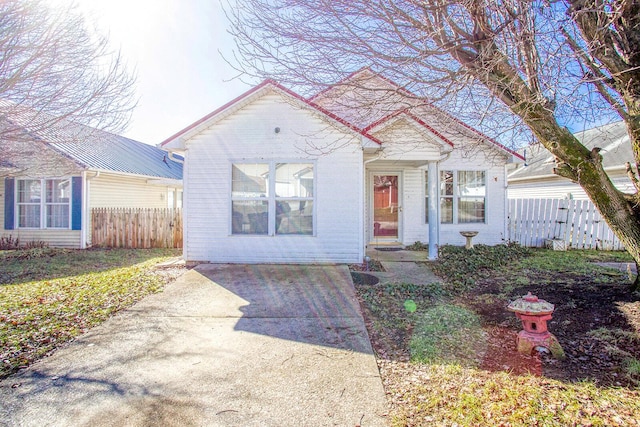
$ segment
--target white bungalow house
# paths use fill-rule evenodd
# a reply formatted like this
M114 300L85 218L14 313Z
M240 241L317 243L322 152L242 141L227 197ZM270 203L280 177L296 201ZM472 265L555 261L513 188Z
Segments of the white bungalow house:
M524 163L513 165L513 169L508 173L508 198L513 199L565 199L588 200L588 196L580 186L565 178L554 174L555 158L548 150L538 143L528 147L521 152L526 158ZM589 149L596 147L601 148L600 154L602 155L604 168L617 188L630 194L635 191L631 182L626 173L625 162L634 162L629 137L625 123L621 121L580 132L574 135Z
M182 196L182 163L169 159L168 153L156 147L116 135L68 122L62 122L50 127L30 128L30 121L21 116L14 120L3 115L1 125L19 127L21 131L10 133L18 137L0 138L0 178L3 182L0 191L0 237L17 239L24 244L34 241L43 242L53 247L84 248L91 246L91 209L96 208L157 208L180 207Z
M437 245L465 243L460 231L478 231L474 243L497 244L502 243L506 229L506 165L522 157L383 78L366 69L312 98L305 98L272 81L266 81L172 136L161 144L163 149L185 156L184 189L184 258L189 262L252 263L344 263L361 262L368 246L405 245L420 241L429 244L431 258L437 257Z

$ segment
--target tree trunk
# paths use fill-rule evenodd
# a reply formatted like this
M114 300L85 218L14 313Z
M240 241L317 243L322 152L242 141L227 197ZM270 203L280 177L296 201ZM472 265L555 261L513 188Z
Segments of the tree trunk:
M636 263L640 265L640 209L637 205L635 195L627 195L616 188L602 166L602 158L597 147L590 151L583 146L568 130L559 126L550 112L538 106L538 115L529 114L525 121L539 140L556 158L558 165L554 172L575 182L581 186L607 223L633 258ZM638 289L639 278L634 282L634 289Z
M579 184L596 207L609 226L633 258L636 263L640 263L640 202L637 195L629 195L620 191L614 186L602 165L602 158L597 147L590 151L567 129L559 125L553 111L553 106L545 100L544 96L527 85L508 62L507 58L491 43L481 42L484 49L484 55L469 57L464 51L459 51L456 59L508 106L513 113L522 118L537 138L556 158L557 167L553 172ZM631 135L634 152L638 141L633 133ZM630 132L640 129L631 126Z

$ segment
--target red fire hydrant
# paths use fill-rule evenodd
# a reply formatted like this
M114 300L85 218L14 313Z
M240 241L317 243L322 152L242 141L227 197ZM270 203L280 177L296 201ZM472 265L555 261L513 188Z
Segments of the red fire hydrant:
M519 352L530 355L538 346L547 349L556 359L565 359L565 354L556 337L549 332L547 328L547 321L552 319L552 314L554 310L554 305L530 293L512 302L508 306L509 310L515 312L516 315L522 322L524 330L520 331L517 338L517 347Z

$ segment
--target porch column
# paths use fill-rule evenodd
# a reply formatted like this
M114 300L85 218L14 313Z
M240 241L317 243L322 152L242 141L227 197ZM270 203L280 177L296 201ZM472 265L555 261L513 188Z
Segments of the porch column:
M429 233L428 246L429 244L428 256L429 260L435 260L438 256L439 234L439 229L438 206L439 202L438 191L439 178L437 161L430 161L428 164L428 190L428 229Z

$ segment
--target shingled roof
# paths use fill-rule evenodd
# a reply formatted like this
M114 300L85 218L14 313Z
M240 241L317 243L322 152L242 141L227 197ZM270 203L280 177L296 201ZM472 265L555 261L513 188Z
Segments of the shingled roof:
M376 137L376 132L398 117L404 117L413 121L441 139L446 144L454 146L453 140L460 139L470 142L482 142L502 153L523 160L521 155L472 128L429 103L423 98L406 91L391 81L367 68L350 75L344 80L309 98L305 98L271 80L266 80L230 102L217 109L163 141L160 145L172 149L179 148L183 142L203 127L209 126L212 120L216 120L237 108L249 99L269 89L274 89L289 96L303 105L311 108L356 132L373 142L379 144L383 143Z
M601 153L605 170L616 169L623 169L626 162L633 162L634 157L631 148L630 140L625 123L621 121L586 130L575 134L576 138L580 141L589 149L596 147L601 148ZM524 165L520 165L508 175L509 181L516 180L524 180L552 176L555 165L555 157L545 148L538 143L523 150L527 161Z

